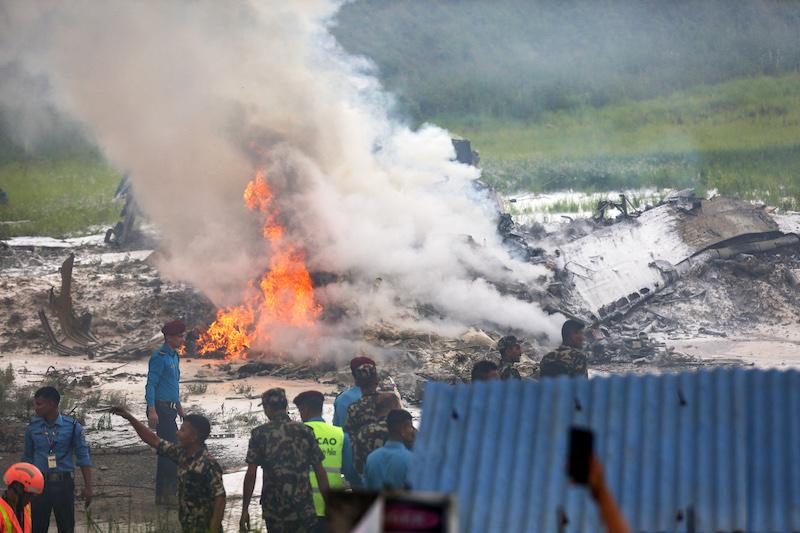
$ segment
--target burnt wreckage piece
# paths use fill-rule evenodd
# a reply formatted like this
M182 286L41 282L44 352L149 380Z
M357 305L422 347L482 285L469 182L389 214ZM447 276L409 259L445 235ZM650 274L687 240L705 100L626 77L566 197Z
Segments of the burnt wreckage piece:
M610 323L620 321L631 311L685 275L711 260L728 258L745 253L760 253L800 244L800 214L777 215L746 202L724 197L701 201L682 190L680 195L668 198L661 205L641 213L635 218L626 218L560 247L557 256L557 268L563 283L561 292L565 309L589 323Z
M141 212L135 199L129 178L126 173L122 178L115 194L114 200L119 200L124 199L124 204L120 214L120 219L113 228L109 228L106 232L104 240L105 244L114 244L120 246L126 245L134 236L136 218Z
M51 310L55 313L62 332L67 339L78 346L70 346L58 339L44 310L40 308L38 315L49 341L56 351L64 355L88 355L93 356L95 347L100 341L90 332L91 316L88 312L78 317L74 311L71 293L72 281L72 274L74 263L74 254L70 254L59 269L61 276L61 286L60 291L57 295L53 287L49 288L48 299Z

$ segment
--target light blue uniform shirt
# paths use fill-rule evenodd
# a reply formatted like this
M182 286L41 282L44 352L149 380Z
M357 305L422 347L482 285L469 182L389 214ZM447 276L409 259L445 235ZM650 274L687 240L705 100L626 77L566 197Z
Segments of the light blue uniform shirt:
M332 422L334 426L342 427L344 424L349 406L359 400L363 396L360 387L356 386L341 393L334 401L334 412Z
M159 348L153 351L149 361L147 379L145 390L145 399L148 407L154 405L156 401L180 403L179 386L180 374L178 353L165 343Z
M389 440L382 447L375 450L368 455L365 465L365 482L368 490L381 490L385 488L393 488L402 489L406 486L408 470L411 462L412 454L402 442Z
M79 467L91 466L89 451L85 441L84 431L80 423L69 417L59 414L51 427L43 417L34 417L26 429L24 439L24 448L21 461L34 464L44 475L52 470L48 466L48 456L52 448L56 456L57 466L53 472L73 472L76 464L73 458L73 452Z

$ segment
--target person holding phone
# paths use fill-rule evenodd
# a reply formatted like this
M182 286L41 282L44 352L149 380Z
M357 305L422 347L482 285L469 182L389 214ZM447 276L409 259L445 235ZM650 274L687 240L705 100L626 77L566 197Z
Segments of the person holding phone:
M594 435L592 431L585 428L571 427L569 438L569 450L567 468L567 474L574 483L586 486L599 509L601 518L608 533L630 533L630 529L609 488L605 481L603 466L594 452Z

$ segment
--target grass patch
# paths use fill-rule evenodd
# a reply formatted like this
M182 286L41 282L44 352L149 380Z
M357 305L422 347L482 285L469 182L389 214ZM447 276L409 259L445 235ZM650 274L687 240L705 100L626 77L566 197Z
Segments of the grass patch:
M208 387L208 383L191 383L186 385L185 389L186 391L186 395L201 395L207 392Z
M249 384L243 383L238 383L233 385L233 391L236 395L245 397L246 398L250 398L254 397L253 394L253 386Z
M678 92L668 97L638 102L628 102L597 109L585 107L572 111L548 113L536 122L511 121L484 117L439 117L436 122L469 139L480 152L485 178L503 192L566 190L597 191L651 187L718 189L723 193L748 198L757 198L784 206L799 206L800 182L796 176L800 155L800 74L786 76L750 78Z
M120 179L119 173L99 157L84 156L75 158L18 160L0 162L0 187L8 194L8 205L0 205L0 239L21 235L46 235L59 237L83 231L90 226L111 224L117 220L121 206L112 200Z
M88 412L98 407L115 405L127 408L129 403L124 392L91 390L95 383L78 372L67 370L56 370L51 366L38 384L19 384L15 378L17 373L27 373L27 369L16 369L10 364L4 369L0 370L0 420L28 420L34 415L33 398L36 390L45 386L55 387L61 395L59 411L84 422Z

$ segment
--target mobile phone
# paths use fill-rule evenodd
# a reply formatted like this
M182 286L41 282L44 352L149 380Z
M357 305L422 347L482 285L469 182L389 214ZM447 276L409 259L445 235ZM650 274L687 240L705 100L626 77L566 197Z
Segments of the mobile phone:
M578 484L588 484L590 460L593 452L594 435L592 431L586 428L574 426L570 428L569 440L568 469L568 474L572 481Z

